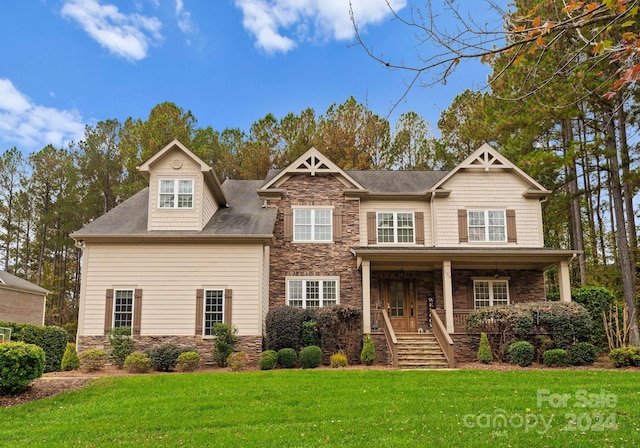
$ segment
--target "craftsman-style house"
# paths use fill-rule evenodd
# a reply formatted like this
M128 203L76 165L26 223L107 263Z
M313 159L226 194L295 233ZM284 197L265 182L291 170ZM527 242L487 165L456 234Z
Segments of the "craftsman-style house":
M150 186L72 235L84 251L78 337L79 350L105 345L107 332L114 326L131 325L139 347L168 342L211 350L211 326L216 322L232 322L241 338L240 347L256 356L262 349L265 317L270 307L285 304L306 308L327 306L338 303L350 304L363 309L363 333L372 333L379 359L395 365L454 365L456 358L464 359L468 341L463 329L469 312L482 307L545 299L543 270L557 265L562 301L570 301L569 266L573 251L544 248L541 201L551 193L486 143L452 171L344 171L314 147L283 170L271 171L264 180L227 180L221 185L212 169L175 139L139 168ZM419 359L420 345L436 347L437 359Z

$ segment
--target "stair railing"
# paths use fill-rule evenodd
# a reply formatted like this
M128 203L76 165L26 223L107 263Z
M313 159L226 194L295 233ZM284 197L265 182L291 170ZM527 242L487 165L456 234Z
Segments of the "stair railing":
M437 313L434 309L431 309L432 326L432 330L436 339L441 347L446 358L450 368L454 368L456 364L453 343L451 338Z
M382 309L383 324L383 328L388 347L391 353L392 359L392 364L394 368L398 366L397 338L391 324L387 311L384 309Z

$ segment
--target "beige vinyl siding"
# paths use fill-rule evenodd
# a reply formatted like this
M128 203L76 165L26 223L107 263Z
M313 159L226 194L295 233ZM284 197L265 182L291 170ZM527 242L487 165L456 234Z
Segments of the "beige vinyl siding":
M153 166L150 176L149 186L150 190L149 202L148 230L201 230L203 226L203 198L204 180L200 168L190 157L178 150L174 150L168 153ZM194 179L194 190L193 207L186 209L166 209L158 208L158 192L160 179ZM172 165L178 159L181 163L180 168L176 169Z
M266 318L269 308L269 277L270 273L269 269L270 263L270 248L267 246L265 246L263 251L262 294L262 316L261 320L262 324L262 332L264 333L266 329L265 326Z
M217 210L218 206L209 188L204 187L203 190L203 197L202 220L202 227L206 226L206 225Z
M263 245L199 244L107 244L92 243L85 252L86 262L83 280L83 295L81 299L81 322L80 335L102 335L104 331L105 301L105 290L112 288L135 288L143 290L141 335L195 335L195 324L196 290L212 288L229 289L233 290L232 311L233 323L238 329L240 335L262 335L261 311L263 292Z
M360 244L364 246L368 245L367 218L367 212L423 212L424 216L424 230L425 244L429 246L432 238L431 225L431 213L429 201L395 201L391 200L385 201L378 200L370 201L365 201L361 200L359 216L360 222ZM409 245L414 246L417 244L410 244Z
M492 245L500 246L537 247L543 247L542 215L540 201L536 199L526 199L521 195L531 187L511 171L496 172L474 171L460 171L444 184L443 188L451 191L450 196L445 198L436 198L434 203L435 217L435 245L439 247L452 247L461 245L470 246L486 247ZM505 210L510 209L515 210L517 237L517 243L490 243L486 242L470 243L460 243L458 232L458 210L467 209L483 210L490 209Z

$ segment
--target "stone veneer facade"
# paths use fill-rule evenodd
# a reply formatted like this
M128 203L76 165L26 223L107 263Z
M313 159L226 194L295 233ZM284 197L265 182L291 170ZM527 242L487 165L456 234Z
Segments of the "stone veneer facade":
M213 355L213 339L205 339L199 336L134 336L137 351L143 351L166 344L172 344L182 348L195 348L201 356L201 365L214 364ZM236 351L246 351L251 363L257 363L262 351L263 339L261 336L238 336L239 340L235 347ZM108 352L109 350L108 336L77 336L77 350L79 353L90 349L102 349Z
M268 207L278 207L278 214L274 230L275 242L270 254L270 279L269 302L270 307L286 304L286 290L285 277L292 276L339 277L339 303L355 306L362 310L362 287L361 274L357 267L355 256L351 253L350 248L359 244L359 201L346 199L344 194L345 186L332 175L317 174L313 176L306 174L297 174L285 181L279 188L282 192L281 199L268 199ZM296 206L334 206L334 213L342 213L342 241L322 243L306 243L286 242L284 236L284 213Z

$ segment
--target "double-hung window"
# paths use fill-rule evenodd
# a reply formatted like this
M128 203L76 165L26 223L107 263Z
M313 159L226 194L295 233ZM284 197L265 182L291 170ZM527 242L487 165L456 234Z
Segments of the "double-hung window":
M470 242L507 242L505 210L468 210L468 234Z
M415 243L415 237L414 212L377 212L377 243Z
M332 241L332 209L328 208L295 208L293 211L293 241L298 242L328 242Z
M338 291L338 279L319 279L311 278L307 279L295 278L287 279L287 289L288 305L301 308L319 308L337 304L339 302Z
M161 179L159 182L159 198L158 203L159 208L193 208L194 184L193 179Z
M475 309L479 309L494 306L509 305L508 280L496 279L498 280L474 280L474 301Z
M132 327L133 323L133 314L134 290L114 290L114 298L113 305L114 303L113 316L113 326L118 327L125 326Z
M220 289L204 290L204 324L203 326L204 336L212 336L213 332L212 332L214 324L224 322L224 290Z

